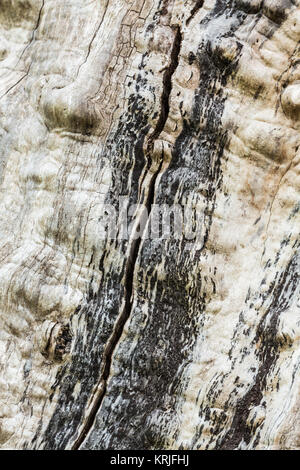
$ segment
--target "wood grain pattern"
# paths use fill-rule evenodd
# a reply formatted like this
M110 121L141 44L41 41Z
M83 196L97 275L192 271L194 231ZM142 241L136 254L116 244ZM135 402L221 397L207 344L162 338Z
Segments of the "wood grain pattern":
M300 305L299 293L300 83L300 2L296 0L131 0L0 0L0 437L1 449L300 449L299 413ZM185 236L146 236L157 207L176 205L200 213L200 230L192 241ZM133 209L129 218L132 228L128 238L121 236L122 226L118 218L115 237L101 238L104 204L120 215L120 196ZM150 216L144 227L142 205Z

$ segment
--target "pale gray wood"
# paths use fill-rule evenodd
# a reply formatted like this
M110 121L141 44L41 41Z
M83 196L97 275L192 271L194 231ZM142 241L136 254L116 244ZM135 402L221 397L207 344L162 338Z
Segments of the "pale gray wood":
M0 447L9 449L299 449L299 322L299 215L300 5L298 0L65 0L0 0L0 350ZM153 216L156 205L178 205L200 213L200 229L195 241L183 237L155 238L130 235L129 239L101 239L103 203L119 211L119 197L126 197L129 204L143 204ZM134 219L138 231L143 212L137 210Z

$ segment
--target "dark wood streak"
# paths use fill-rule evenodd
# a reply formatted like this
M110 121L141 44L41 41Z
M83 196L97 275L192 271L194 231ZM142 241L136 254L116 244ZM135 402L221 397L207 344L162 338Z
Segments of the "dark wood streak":
M226 99L225 87L228 79L235 71L241 49L237 47L237 59L230 63L211 51L210 43L204 42L199 45L197 54L192 59L197 62L200 72L199 87L195 90L194 103L191 111L183 120L183 129L174 146L170 165L161 177L155 200L156 204L172 204L179 185L182 192L198 187L205 189L207 207L206 211L205 232L202 243L202 249L197 252L194 259L185 258L185 240L180 243L172 239L165 242L146 240L142 244L139 257L139 268L137 272L137 283L142 286L144 273L156 290L156 297L148 304L147 325L144 327L142 310L144 291L138 293L138 302L131 316L133 323L126 339L119 347L118 372L111 378L105 399L94 427L83 447L85 449L164 449L170 436L164 430L176 413L176 398L182 389L181 376L184 369L189 363L188 351L191 351L199 330L195 327L195 322L203 323L205 315L205 294L198 295L205 283L199 271L195 291L185 292L189 272L202 254L209 236L216 196L222 181L221 165L224 149L228 139L227 131L222 128L222 116ZM217 1L216 9L205 18L205 28L215 16L226 12L228 6ZM163 259L166 272L164 281L158 280L155 274L155 268ZM138 343L130 357L126 357L126 351L138 329ZM240 15L236 28L242 23L246 15ZM165 345L162 361L159 342ZM222 88L216 97L215 90L218 83ZM233 30L226 32L226 36L235 34ZM156 418L155 423L150 421L153 414ZM171 432L176 434L179 430L175 427ZM178 169L190 168L187 173ZM121 405L115 406L116 400ZM174 262L178 257L179 263Z
M289 262L286 268L281 274L273 293L269 292L272 297L271 305L264 316L261 320L258 326L253 346L260 344L257 355L260 363L254 384L237 404L230 429L221 442L217 445L217 449L229 450L238 448L238 445L243 441L248 445L252 436L252 431L247 422L250 409L261 404L263 397L263 393L266 387L268 375L274 366L279 356L281 350L285 345L283 341L278 340L278 328L280 315L289 308L294 295L287 297L287 292L296 292L296 289L299 284L299 266L300 252L296 253Z
M107 389L107 381L110 374L112 358L114 352L119 342L123 332L125 324L129 317L132 309L133 280L135 267L141 242L142 235L138 237L134 235L127 262L124 281L125 287L125 305L114 327L113 333L106 346L103 356L104 369L100 382L100 390L96 395L95 402L82 431L72 447L73 450L79 449L94 424L96 416L100 408ZM179 25L176 30L170 57L170 63L164 74L163 81L163 90L161 100L161 110L156 127L150 137L148 141L147 155L149 155L153 149L154 141L158 138L164 127L169 113L169 100L172 89L172 77L177 67L181 44L181 33ZM149 214L151 213L151 209L154 199L154 191L157 178L161 170L163 159L163 155L158 169L151 179L147 198L145 205Z
M43 437L43 446L49 449L64 448L73 441L73 449L78 448L92 425L105 393L106 381L110 371L111 357L122 333L124 325L131 309L131 299L134 268L140 242L140 238L132 242L127 260L128 246L126 241L119 244L118 249L124 256L125 264L122 273L106 272L98 292L94 293L90 290L87 305L83 305L77 314L86 324L87 338L81 331L77 332L70 363L60 369L52 394L59 387L59 397L57 406ZM104 152L112 156L113 177L115 181L107 197L107 204L117 204L118 194L126 194L128 182L126 178L134 162L134 178L129 196L131 204L136 202L137 184L141 172L146 161L143 151L145 137L149 130L149 116L140 89L148 89L147 80L139 74L136 77L136 92L130 96L127 110L122 117L116 131L109 138ZM180 28L175 27L173 47L170 53L170 62L163 76L163 91L161 99L161 112L152 136L152 142L158 137L166 122L169 111L169 97L172 87L172 76L177 67L181 40ZM162 160L150 183L146 204L150 212L154 196L155 183L162 164ZM82 424L83 414L92 395L92 408L79 435L78 430ZM75 401L73 397L74 388L78 381L81 385L80 395ZM38 433L31 444L40 446ZM139 69L142 70L148 53L143 56ZM125 299L125 306L120 314L119 309ZM130 160L122 158L123 153L130 156ZM104 292L114 294L109 294L105 301ZM106 250L110 249L109 243L106 243ZM99 264L103 266L103 255ZM94 397L95 386L98 390ZM115 190L117 180L119 187ZM70 401L64 400L67 395ZM152 147L148 145L149 152Z
M53 389L60 388L59 402L44 436L45 448L64 448L75 439L74 448L107 448L108 440L110 448L164 448L164 430L155 429L147 421L147 415L164 409L169 387L174 397L180 386L180 373L187 361L184 351L192 348L195 337L194 313L205 316L205 294L193 302L193 309L188 310L192 294L188 300L182 289L187 280L184 261L178 273L172 260L176 257L178 246L169 244L169 270L167 283L157 283L158 294L151 308L148 328L139 339L139 349L135 355L136 367L133 358L128 358L122 373L121 393L118 378L112 377L108 388L107 380L110 375L113 353L118 348L126 320L133 315L132 308L133 275L139 255L142 267L154 271L153 265L160 261L157 246L142 245L139 238L131 244L128 257L122 273L123 287L115 272L107 274L106 282L96 294L90 289L87 307L83 306L77 314L86 321L87 337L78 332L71 365L64 365L60 371ZM237 67L240 49L234 63L227 63L212 50L210 44L203 43L199 47L197 55L190 55L190 61L197 61L201 72L201 81L194 97L194 103L191 115L183 117L183 129L174 146L171 163L160 182L159 193L154 194L155 183L161 170L162 160L151 180L145 204L150 212L154 198L172 203L179 184L186 190L202 185L206 192L207 205L206 228L202 248L191 262L196 263L205 248L209 236L216 195L222 184L221 168L223 153L228 137L222 126L222 116L226 99L225 84ZM172 87L172 77L177 67L182 33L176 28L170 64L163 77L163 91L161 97L161 111L155 128L147 142L147 156L143 152L143 144L148 134L148 117L143 111L143 101L139 99L139 87L146 87L146 83L137 80L136 96L131 99L128 111L115 134L111 138L105 151L113 158L121 160L123 155L114 151L117 146L122 147L124 133L132 139L124 143L130 146L136 162L136 182L142 173L141 167L150 167L153 144L164 128L169 112L169 99ZM279 287L275 287L273 303L268 312L272 320L270 328L263 319L258 329L256 340L266 344L259 351L260 366L253 386L244 396L236 408L232 427L222 442L218 443L219 448L235 448L243 439L248 442L251 437L246 421L248 406L254 406L260 402L268 371L275 364L281 345L276 336L279 316L286 303L280 297ZM241 2L217 1L215 10L205 19L205 26L212 19L227 11L228 15L240 15L236 28L241 25L247 13L233 7ZM157 366L156 351L156 339L158 332L168 343L168 348L165 352L165 363ZM111 197L113 201L116 184L126 189L128 170L125 162L120 173L115 172ZM100 388L95 396L92 409L79 436L77 434L86 405L97 384ZM280 278L281 290L295 281L288 271L294 269L296 260L292 260L286 272ZM131 378L134 374L146 385L144 390L130 391ZM185 167L187 161L191 161L188 174L181 173L177 181L172 180L172 172ZM113 289L113 298L109 298L109 308L100 295L106 290ZM81 396L74 401L72 394L77 381L81 384ZM111 411L117 397L127 404L122 409ZM224 414L219 417L220 431L226 420ZM200 132L197 126L201 119L207 122ZM129 196L134 200L138 191L136 185ZM172 317L172 334L165 327ZM198 286L204 286L205 282L199 273ZM125 257L127 246L123 245L119 250ZM123 299L126 305L119 315L119 308ZM226 32L226 36L234 36L234 28ZM221 91L215 94L216 84L221 85ZM201 433L201 427L195 436L195 444ZM143 372L143 364L153 366ZM173 397L170 410L176 409ZM208 410L203 410L208 420L210 415ZM197 143L193 143L193 137L197 137ZM154 374L149 380L149 371ZM151 282L156 283L154 274ZM217 377L216 382L225 378ZM100 265L103 269L103 256ZM106 345L103 352L102 343Z
M190 22L198 12L203 6L204 2L204 0L197 0L195 5L191 11L191 13L189 17L186 22L186 23L188 26Z
M76 312L79 322L83 322L85 326L85 331L77 330L74 339L71 352L71 360L62 366L57 375L50 397L50 402L57 389L59 389L58 401L55 410L43 435L39 433L39 428L30 445L34 448L41 445L38 439L42 438L44 449L64 449L69 443L78 440L78 429L82 423L85 409L104 371L103 366L103 359L104 349L112 334L122 301L125 289L121 284L124 273L117 272L110 266L105 269L104 262L106 250L110 250L115 240L106 240L105 249L99 261L99 266L103 273L103 278L96 293L89 287L87 294L87 298ZM128 110L122 117L116 129L110 137L104 150L104 157L110 155L115 173L114 178L118 178L120 194L126 194L128 181L122 176L128 174L132 167L132 161L136 162L134 171L139 174L144 162L142 149L145 136L149 129L148 121L149 117L145 111L142 96L138 92L129 97ZM125 256L128 241L124 240L118 247L119 251ZM81 383L81 389L76 401L73 396L76 383ZM114 194L109 193L107 197L107 204L115 204ZM129 152L130 160L124 162L123 154ZM137 184L132 184L132 192L137 193ZM136 79L137 85L141 82L139 74ZM92 408L97 407L97 399ZM120 171L120 163L124 165ZM129 194L130 198L134 200L132 194ZM143 68L143 59L140 67ZM145 82L142 86L148 86Z

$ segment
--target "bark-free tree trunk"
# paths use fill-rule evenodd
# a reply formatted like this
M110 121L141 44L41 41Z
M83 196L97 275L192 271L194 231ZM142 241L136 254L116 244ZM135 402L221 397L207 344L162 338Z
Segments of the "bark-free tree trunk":
M0 0L0 324L0 445L2 449L300 449L299 409L300 313L299 289L300 87L300 0ZM169 235L163 229L163 220L152 230L163 206L174 223ZM176 215L185 214L181 231L175 228ZM104 221L110 226L103 236ZM198 229L187 234L187 226Z

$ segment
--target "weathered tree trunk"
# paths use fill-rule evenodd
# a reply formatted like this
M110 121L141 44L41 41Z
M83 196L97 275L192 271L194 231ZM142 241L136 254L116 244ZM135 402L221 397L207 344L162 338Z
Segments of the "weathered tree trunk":
M0 349L0 445L2 449L300 449L299 363L300 359L299 240L300 136L300 0L0 0L0 235ZM150 228L154 210L163 207L183 208L198 229L193 239L183 231L152 235ZM103 236L103 208L109 208L113 234ZM131 228L128 237L122 233L126 211ZM150 216L143 224L145 210ZM119 215L115 228L113 214Z

